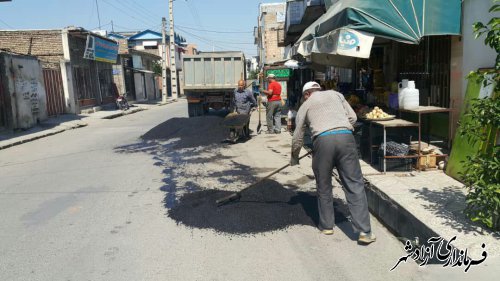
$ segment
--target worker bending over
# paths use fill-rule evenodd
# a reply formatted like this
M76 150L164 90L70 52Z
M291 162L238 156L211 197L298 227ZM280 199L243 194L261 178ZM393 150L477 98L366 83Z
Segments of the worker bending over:
M304 102L297 113L296 120L296 129L293 135L291 165L299 164L299 154L303 144L304 131L306 126L310 129L313 141L313 161L312 166L315 176L317 189L319 216L319 228L323 234L331 235L335 224L332 187L332 170L336 167L343 185L345 194L352 219L351 219L355 232L359 232L358 242L365 244L374 243L376 239L371 229L370 219L364 186L364 182L359 161L355 140L352 134L353 126L357 119L356 115L341 93L333 91L321 91L320 85L315 82L307 82L303 88Z

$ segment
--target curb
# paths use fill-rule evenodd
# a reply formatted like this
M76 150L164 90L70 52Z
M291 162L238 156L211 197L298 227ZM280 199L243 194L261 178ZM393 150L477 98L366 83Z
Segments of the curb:
M11 147L30 142L43 138L61 133L66 131L75 129L83 127L85 127L89 124L85 123L81 123L71 126L66 126L62 125L57 127L63 127L58 129L56 126L56 128L45 131L42 131L41 134L37 135L36 133L32 136L16 141L4 145L0 145L0 150L6 149Z
M146 110L148 109L138 107L140 108L138 108L129 110L130 111L123 111L118 113L103 117L100 119L113 119L118 118L123 116L132 114Z
M417 218L409 211L371 183L365 179L365 189L367 197L369 210L371 214L377 218L389 231L393 233L400 242L404 244L408 241L415 247L425 246L430 247L428 239L432 237L438 237L442 238L445 244L450 243L448 237L444 237L430 227L423 221ZM437 256L431 256L428 261L429 264L437 263L442 264L437 260ZM467 250L454 245L449 245L454 249Z
M411 240L416 238L417 236L423 244L429 237L438 237L439 234L413 215L409 211L389 197L389 196L368 181L365 182L365 187L370 213L376 217L393 233L398 237Z

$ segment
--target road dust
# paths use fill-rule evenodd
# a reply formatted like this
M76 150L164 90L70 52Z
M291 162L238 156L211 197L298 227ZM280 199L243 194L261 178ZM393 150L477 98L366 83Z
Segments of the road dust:
M191 228L206 229L211 229L217 232L238 235L250 235L260 233L283 230L296 225L303 225L316 227L318 220L318 214L316 197L314 193L296 192L288 189L275 181L267 180L243 192L240 200L218 207L215 201L232 193L228 191L214 190L205 190L186 194L182 197L176 206L168 211L168 216L177 222ZM346 221L346 208L342 204L340 200L336 200L336 223Z

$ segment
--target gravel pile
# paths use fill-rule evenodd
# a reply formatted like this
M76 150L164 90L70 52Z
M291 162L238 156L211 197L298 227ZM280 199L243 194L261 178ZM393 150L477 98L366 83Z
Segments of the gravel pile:
M178 205L168 211L168 216L179 223L189 227L203 229L212 229L217 232L241 235L254 234L285 229L295 225L306 225L316 227L318 219L318 214L316 197L313 193L295 192L285 188L277 182L269 180L243 192L240 200L218 207L215 202L219 199L232 193L228 191L214 190L207 190L185 194L180 200ZM346 220L345 212L336 210L336 223Z
M173 149L191 148L201 146L208 146L216 143L220 143L228 136L228 129L224 127L222 123L224 119L222 117L214 116L201 116L203 117L187 118L173 118L155 127L142 136L142 139L147 140L160 140L181 139L173 144Z

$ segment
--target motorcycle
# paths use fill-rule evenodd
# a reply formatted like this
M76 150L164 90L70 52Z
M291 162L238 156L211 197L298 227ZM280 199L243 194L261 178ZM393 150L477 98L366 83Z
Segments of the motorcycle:
M127 96L126 92L124 95L118 95L118 97L116 99L116 105L117 109L122 110L127 110L131 107L130 106L126 98L126 94Z

